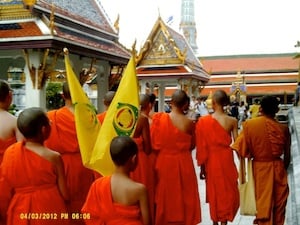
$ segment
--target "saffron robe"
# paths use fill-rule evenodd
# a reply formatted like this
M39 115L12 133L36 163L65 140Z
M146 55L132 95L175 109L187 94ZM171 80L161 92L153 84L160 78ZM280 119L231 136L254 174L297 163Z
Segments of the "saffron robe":
M67 212L65 203L59 191L57 184L57 177L56 170L52 163L33 152L29 150L24 146L25 142L17 142L9 147L5 152L2 164L1 163L0 200L6 200L1 202L1 210L7 210L7 225L44 225L69 224L69 221L60 218L61 214ZM4 205L8 206L7 202L9 202L8 208L2 208ZM3 215L3 211L0 213Z
M154 221L154 211L155 185L154 164L154 154L152 153L148 156L144 151L143 143L143 139L144 138L140 137L138 138L134 138L135 141L138 147L138 151L137 158L138 163L136 168L130 175L130 176L134 181L139 182L145 185L147 189L148 196L149 208L151 219L151 221Z
M1 163L2 162L4 153L7 148L14 143L17 142L16 137L14 136L12 137L11 137L5 140L2 140L0 137L0 165Z
M46 141L44 145L51 149L57 151L61 153L64 164L66 179L68 190L70 194L70 202L68 206L70 212L74 212L78 213L81 209L91 185L94 180L94 175L93 171L84 167L82 162L76 131L74 114L66 107L62 107L62 108L48 112L48 117L52 123L51 124L51 130L50 137Z
M205 165L206 173L206 200L209 204L211 219L216 222L219 221L233 221L239 207L238 175L237 169L234 162L233 152L230 146L232 139L228 133L219 123L219 122L210 115L208 115L200 118L196 125L196 157L199 166L203 164Z
M193 225L201 222L200 199L198 189L197 179L190 150L191 146L192 136L180 130L172 124L169 114L165 113L156 113L153 117L151 128L151 137L153 149L158 150L155 167L157 175L157 185L155 193L156 208L155 225L169 224L167 223L178 224Z
M104 111L104 112L97 114L97 117L100 123L103 124L104 119L106 115L107 111Z
M281 157L286 149L290 149L290 134L287 126L264 116L261 116L244 122L242 131L233 145L232 148L236 149L241 156L253 158L253 172L255 187L256 204L257 210L256 218L266 220L263 224L278 225L283 225L285 218L285 209L289 192L287 177L287 172Z
M113 202L111 188L111 176L105 176L97 179L92 185L89 192L83 207L82 210L83 213L90 213L90 218L84 221L86 225L143 225L142 221L140 209L138 205L127 206L116 203Z

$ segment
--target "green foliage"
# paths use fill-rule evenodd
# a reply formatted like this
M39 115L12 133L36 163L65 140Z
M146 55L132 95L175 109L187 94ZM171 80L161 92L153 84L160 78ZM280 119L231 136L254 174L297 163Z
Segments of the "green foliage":
M62 83L60 82L50 82L47 84L46 91L46 106L47 110L57 109L63 106L64 105L64 101L62 97Z
M12 115L16 115L16 112L19 110L17 109L15 104L11 104L8 110L8 112L12 114Z

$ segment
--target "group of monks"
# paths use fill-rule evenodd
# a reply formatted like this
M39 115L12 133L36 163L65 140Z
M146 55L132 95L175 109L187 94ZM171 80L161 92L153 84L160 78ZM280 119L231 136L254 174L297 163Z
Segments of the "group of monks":
M140 94L140 112L133 139L137 147L137 154L130 155L131 163L128 170L130 179L138 184L142 184L147 192L146 207L144 200L134 197L134 201L127 196L112 193L113 182L117 182L113 176L108 178L84 167L82 163L76 132L72 101L67 82L63 86L64 107L45 113L47 119L36 109L31 109L31 114L26 112L22 113L23 123L7 112L12 100L12 91L6 81L0 80L0 86L0 191L0 224L85 224L126 224L149 225L182 224L189 225L201 223L202 219L197 179L191 152L196 148L196 160L201 169L200 179L205 179L206 185L205 201L209 203L210 217L214 225L225 225L229 221L233 221L239 209L238 171L234 161L234 154L252 159L256 193L257 213L253 224L266 225L284 225L285 209L288 195L287 170L290 159L290 134L287 126L279 123L274 119L278 104L275 98L268 96L261 101L261 116L246 121L239 134L237 119L229 116L224 112L225 106L229 104L229 99L225 91L219 90L214 93L212 100L213 112L194 121L187 116L190 100L186 92L178 89L173 93L171 101L171 112L153 112L156 95ZM104 102L107 109L115 93L110 91L105 95ZM32 124L37 123L31 116L39 116L40 124L36 127L23 121L33 120ZM125 179L121 186L125 189L132 188L132 183L125 185L129 179ZM97 115L101 124L105 117L105 112ZM40 131L33 134L32 130ZM141 209L136 210L140 203Z

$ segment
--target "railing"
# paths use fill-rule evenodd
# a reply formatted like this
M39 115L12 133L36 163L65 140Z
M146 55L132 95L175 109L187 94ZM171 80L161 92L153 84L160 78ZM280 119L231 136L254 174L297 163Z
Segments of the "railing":
M289 183L290 191L287 208L286 219L286 224L299 224L300 220L300 107L293 107L288 114L289 127L290 129L292 142L291 147L291 163L288 170L288 179Z

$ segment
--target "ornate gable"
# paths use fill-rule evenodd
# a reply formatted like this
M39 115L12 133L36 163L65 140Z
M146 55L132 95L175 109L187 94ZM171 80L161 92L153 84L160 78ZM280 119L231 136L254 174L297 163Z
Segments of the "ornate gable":
M209 76L202 66L200 62L193 52L183 35L181 35L166 25L159 16L144 45L137 56L137 69L139 78L159 78L168 79L172 77L176 79L184 77L188 79L191 78L205 83L209 80Z

